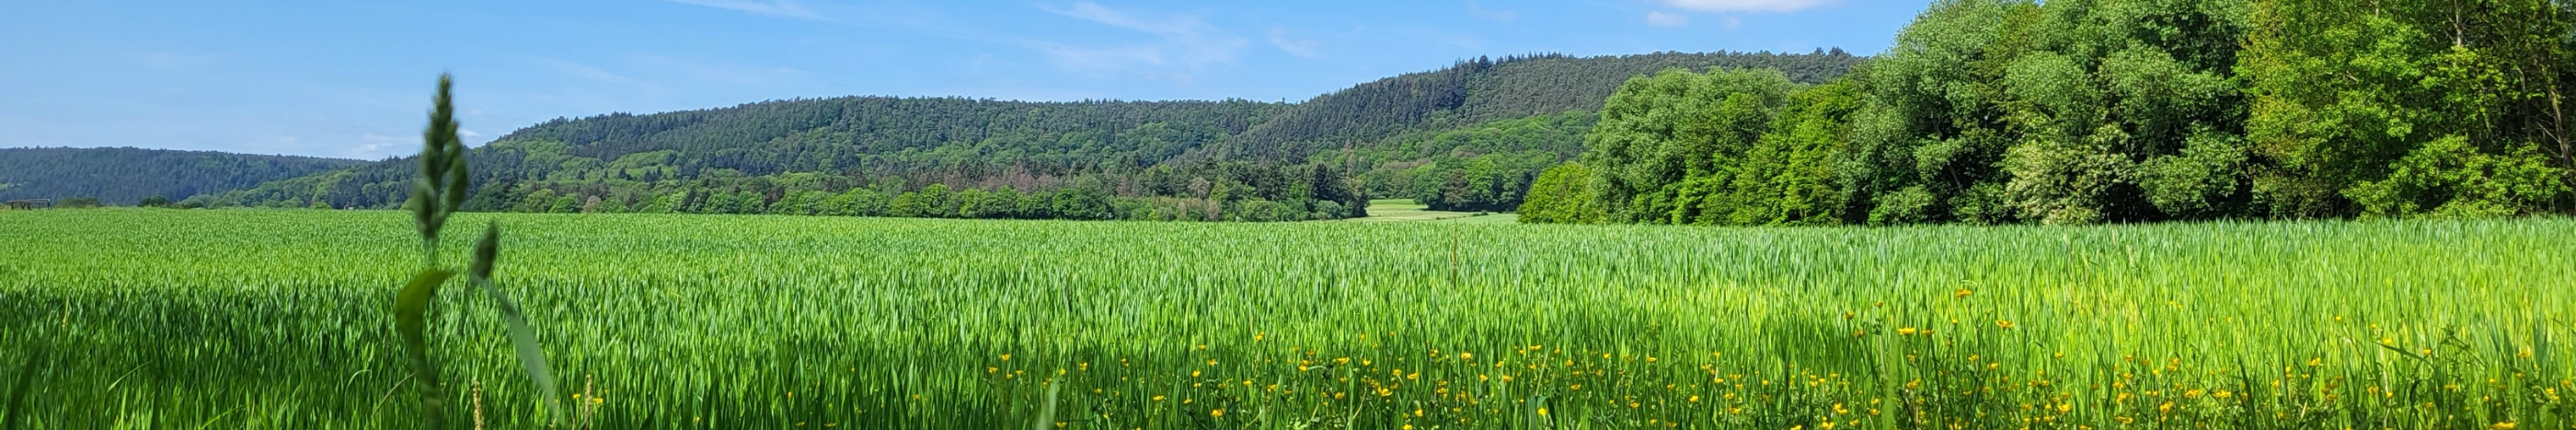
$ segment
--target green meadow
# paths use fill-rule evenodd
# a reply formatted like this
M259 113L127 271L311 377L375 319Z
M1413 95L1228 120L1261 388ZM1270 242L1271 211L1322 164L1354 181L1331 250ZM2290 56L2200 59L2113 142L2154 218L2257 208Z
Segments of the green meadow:
M1691 228L1444 223L1160 223L603 214L459 214L458 226L497 220L504 230L495 280L525 308L561 385L568 421L586 428L2068 428L2363 428L2564 429L2576 424L2570 336L2576 334L2576 220L2216 223L2073 227ZM412 428L421 414L388 310L421 251L408 214L390 211L104 209L0 212L0 376L27 381L14 428ZM457 289L430 306L429 329L456 427L533 428L548 420L486 296ZM467 240L449 240L447 254L464 256Z

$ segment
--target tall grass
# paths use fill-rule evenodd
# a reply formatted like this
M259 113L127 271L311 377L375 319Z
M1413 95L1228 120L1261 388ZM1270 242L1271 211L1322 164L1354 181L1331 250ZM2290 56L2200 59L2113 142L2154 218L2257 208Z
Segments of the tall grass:
M513 227L504 271L569 391L580 385L573 414L600 428L1024 428L1033 425L1068 428L2488 428L2561 429L2573 425L2570 291L2576 221L2223 223L2065 228L1732 229L1420 224L1180 224L467 213L455 222L505 221ZM407 367L385 315L395 286L417 269L404 214L393 212L91 210L0 213L0 357L7 364L43 338L61 359L35 377L26 428L195 427L406 428L421 407L398 391ZM446 390L450 405L479 404L490 428L541 428L540 400L527 382L489 296L440 295L426 327L448 381L479 381L484 391Z

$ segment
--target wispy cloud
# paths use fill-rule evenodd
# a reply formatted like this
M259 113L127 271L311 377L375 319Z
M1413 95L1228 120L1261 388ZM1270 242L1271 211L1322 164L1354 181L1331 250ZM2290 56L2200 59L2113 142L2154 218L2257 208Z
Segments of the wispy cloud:
M1060 67L1082 70L1112 71L1126 68L1134 64L1169 64L1158 46L1088 47L1049 42L1030 42L1033 46L1043 52Z
M791 0L664 0L672 2L731 10L757 15L816 20L826 20L825 17Z
M1042 8L1049 12L1068 17L1155 35L1161 41L1139 46L1107 47L1083 47L1050 42L1032 43L1067 68L1118 69L1130 64L1171 65L1200 68L1215 64L1231 64L1247 44L1245 40L1224 32L1195 15L1153 15L1117 10L1090 1L1081 1L1068 8Z
M1282 51L1304 58L1315 59L1322 59L1327 57L1316 48L1321 43L1313 40L1294 39L1285 28L1275 27L1269 31L1268 37L1271 44Z
M207 62L215 59L217 55L200 53L190 54L167 51L156 51L135 56L135 61L149 67L165 69L177 69Z
M1683 15L1658 11L1650 11L1645 17L1645 21L1648 25L1660 27L1675 27L1687 25L1689 21L1688 17Z
M1469 1L1465 4L1467 13L1473 17L1497 21L1510 21L1515 20L1518 16L1517 11L1504 9L1490 9L1475 1Z
M641 70L650 71L649 75L671 77L679 77L699 82L739 85L767 85L807 75L805 71L792 67L783 66L767 67L743 66L699 59L654 55L632 57L627 63Z
M1833 3L1839 0L1660 0L1666 5L1686 9L1711 12L1790 12Z
M361 134L356 145L346 148L339 155L349 158L360 159L375 159L389 156L394 148L400 143L394 137L369 133ZM281 138L281 143L292 145L296 143L296 139L290 136Z
M540 66L573 77L596 82L615 84L639 86L654 89L659 89L658 85L642 80L615 73L583 63L551 58L531 58L527 60Z

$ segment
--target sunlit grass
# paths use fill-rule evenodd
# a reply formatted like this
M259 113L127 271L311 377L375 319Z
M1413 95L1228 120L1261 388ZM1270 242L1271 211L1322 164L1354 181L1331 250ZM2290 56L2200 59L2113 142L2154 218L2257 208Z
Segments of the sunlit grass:
M1744 229L1388 223L1210 224L856 219L827 217L459 214L459 226L499 217L510 227L498 277L529 313L565 385L601 427L819 428L854 427L1029 428L1050 406L1065 428L1303 427L2043 428L2150 426L2233 428L2567 428L2571 423L2570 349L2576 222L2565 220L2379 223L2197 224L2055 228ZM30 429L133 426L406 427L417 415L387 316L394 288L419 265L408 218L400 212L68 210L0 212L0 366L15 366L29 341L52 341L58 365L39 375ZM477 404L492 428L533 427L539 407L489 306L433 306L433 334L458 405Z

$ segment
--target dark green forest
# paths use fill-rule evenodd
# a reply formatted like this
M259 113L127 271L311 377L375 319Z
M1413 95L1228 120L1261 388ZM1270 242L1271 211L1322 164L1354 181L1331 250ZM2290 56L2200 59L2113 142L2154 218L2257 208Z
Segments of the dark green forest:
M1957 0L1937 2L1897 36L1897 45L1859 69L1820 85L1803 85L1769 70L1674 71L1628 81L1609 97L1578 161L1555 166L1537 178L1519 219L1537 223L1649 223L1739 225L1844 225L2152 222L2168 220L2513 216L2576 211L2576 161L2565 104L2566 84L2576 81L2576 2L2557 0L2366 2L2303 0Z
M1665 69L1770 68L1817 83L1844 73L1862 60L1844 53L1821 50L1810 54L1734 53L1575 57L1547 54L1461 61L1443 69L1388 78L1292 104L1243 101L1092 101L1049 103L956 98L854 97L771 101L718 109L554 120L521 129L467 152L476 189L463 208L470 211L740 213L922 217L1270 221L1362 217L1371 197L1415 197L1442 209L1510 210L1540 171L1582 153L1582 134L1609 93L1629 78ZM389 160L186 200L209 206L392 208L402 204L413 162Z
M91 199L108 205L138 205L147 199L176 200L200 194L248 188L262 183L359 165L363 161L291 156L250 155L208 151L187 151L129 148L0 148L0 200L35 199Z

